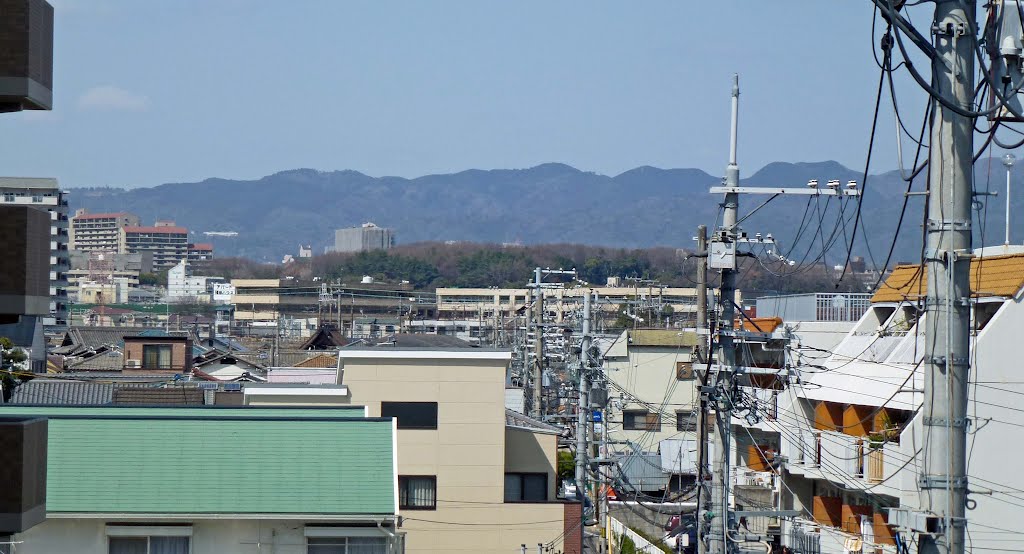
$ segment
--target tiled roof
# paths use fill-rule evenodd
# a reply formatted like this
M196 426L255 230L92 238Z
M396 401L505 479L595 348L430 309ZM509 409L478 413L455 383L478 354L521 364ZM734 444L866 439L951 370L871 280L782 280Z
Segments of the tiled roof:
M192 386L175 386L162 388L142 387L116 387L113 392L113 403L118 404L141 405L145 406L160 405L204 405L204 394L202 390Z
M189 249L193 250L202 251L212 251L214 246L210 243L196 243L189 245Z
M445 335L405 333L397 333L374 339L364 339L365 346L382 347L413 348L439 348L443 349L462 348L475 348L472 344L456 337Z
M971 258L970 286L973 297L999 296L1004 297L1013 297L1024 285L1024 255L1018 254ZM905 265L896 267L885 281L876 291L870 302L898 302L903 300L923 298L927 293L928 282L926 272L916 265Z
M60 379L52 379L36 378L15 388L9 403L14 405L29 404L54 405L108 405L112 403L114 384L83 381L75 381Z
M124 363L124 357L122 353L113 350L77 361L72 361L67 366L68 371L119 371L123 369Z
M167 333L161 329L148 327L110 326L75 326L69 328L61 345L72 345L76 347L92 349L106 345L117 346L123 344L124 336L143 336L153 332L161 335L180 336L189 336L187 331L173 331Z
M324 354L316 354L290 367L313 368L337 368L337 357L332 355Z
M654 346L677 347L691 347L698 345L698 337L696 333L687 331L680 331L672 329L636 329L629 332L629 344L633 346Z

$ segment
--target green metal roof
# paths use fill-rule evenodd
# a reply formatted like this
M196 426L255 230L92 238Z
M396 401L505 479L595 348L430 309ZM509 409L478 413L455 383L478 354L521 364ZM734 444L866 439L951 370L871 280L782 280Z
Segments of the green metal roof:
M206 417L285 418L363 417L366 411L364 406L355 405L324 407L242 406L152 406L103 406L75 405L22 405L0 404L0 416L30 415L67 416L151 416Z
M396 509L392 420L326 417L296 413L273 416L266 411L258 417L248 417L249 410L215 410L235 413L191 415L195 408L60 408L49 410L47 485L47 511L50 516L66 513L125 514L274 514L282 518L290 514L316 514L326 517L394 514ZM151 417L129 413L139 410L161 415ZM116 410L122 415L103 415L98 412ZM15 410L2 410L6 416Z

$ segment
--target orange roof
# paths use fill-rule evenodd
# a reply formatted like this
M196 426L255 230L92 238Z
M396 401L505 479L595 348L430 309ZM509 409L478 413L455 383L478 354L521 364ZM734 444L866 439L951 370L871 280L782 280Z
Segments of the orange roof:
M774 332L777 327L782 324L783 320L778 317L755 317L750 319L744 318L742 320L742 324L743 330L750 332L759 332L770 333Z
M189 249L200 251L212 251L214 246L210 243L197 243L189 245Z
M309 368L335 368L337 365L337 357L325 354L318 354L294 365L294 367Z
M1024 285L1024 255L1020 254L1003 255L971 258L970 285L973 297L990 296L1013 297ZM905 265L896 267L889 276L879 287L870 302L894 302L923 298L927 293L927 273L916 265Z

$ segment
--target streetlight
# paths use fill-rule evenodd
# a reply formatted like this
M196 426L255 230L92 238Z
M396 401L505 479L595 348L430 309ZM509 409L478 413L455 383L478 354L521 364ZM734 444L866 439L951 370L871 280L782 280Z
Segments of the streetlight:
M1006 188L1005 211L1005 232L1004 245L1010 245L1010 197L1011 175L1011 171L1016 159L1013 153L1008 153L1003 156L1002 161L1003 164L1006 168Z

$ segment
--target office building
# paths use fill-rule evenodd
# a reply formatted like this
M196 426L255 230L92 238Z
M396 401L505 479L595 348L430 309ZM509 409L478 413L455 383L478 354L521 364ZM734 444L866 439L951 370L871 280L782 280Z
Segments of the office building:
M67 193L60 190L56 179L44 178L0 177L0 205L25 206L48 213L50 221L49 292L50 300L49 315L44 318L44 325L65 325L67 321L67 272L69 268L68 247L69 231Z
M359 227L340 229L335 230L335 243L333 249L328 247L328 251L343 253L358 252L391 248L394 244L394 231L389 228L379 227L370 221Z

